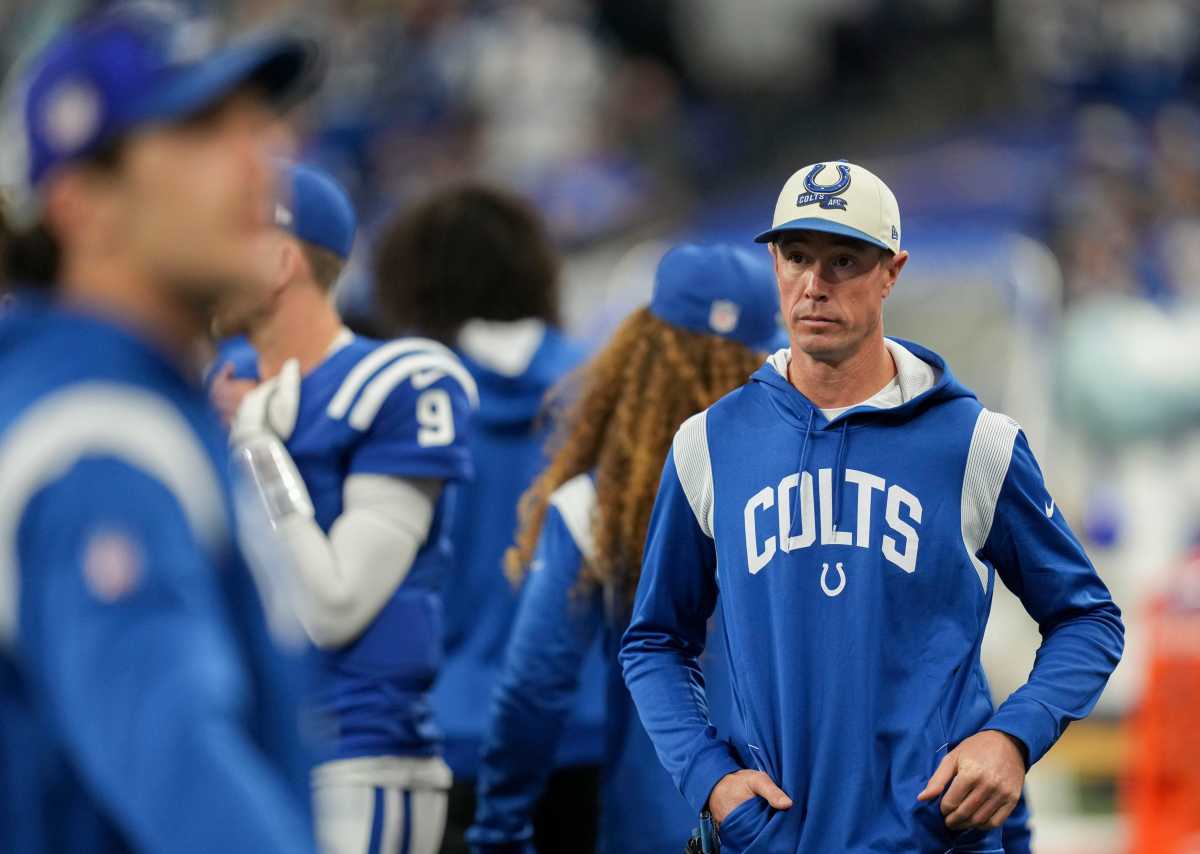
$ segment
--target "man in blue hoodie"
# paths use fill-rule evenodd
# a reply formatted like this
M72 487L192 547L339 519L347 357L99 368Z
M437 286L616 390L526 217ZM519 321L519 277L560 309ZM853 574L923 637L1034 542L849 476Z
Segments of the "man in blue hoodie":
M513 195L485 185L465 184L438 191L388 224L379 240L375 294L399 332L426 335L453 347L478 385L480 406L472 415L470 446L477 476L459 492L450 538L456 548L456 571L448 577L445 598L445 659L432 694L433 709L445 736L445 758L454 775L443 854L467 851L465 833L475 814L475 785L492 693L516 613L518 594L503 573L505 551L514 543L520 497L544 466L549 419L541 416L546 393L580 362L583 353L559 329L558 256L536 211ZM600 643L595 642L586 656L579 692L555 761L556 771L536 812L535 831L541 851L583 850L596 833L596 813L604 724L604 675Z
M710 811L726 850L760 852L1003 851L1001 827L1018 803L1026 769L1044 755L1070 722L1090 712L1124 648L1121 615L1048 492L1025 437L1015 421L983 407L934 352L883 336L882 307L906 262L896 199L880 179L858 165L836 162L806 166L784 184L771 228L756 239L769 244L792 348L775 353L747 384L682 425L666 462L648 538L641 582L621 655L626 680L661 761L694 809ZM997 573L1038 623L1044 638L1028 682L995 710L978 656ZM718 741L706 715L702 677L696 663L719 590L743 740Z

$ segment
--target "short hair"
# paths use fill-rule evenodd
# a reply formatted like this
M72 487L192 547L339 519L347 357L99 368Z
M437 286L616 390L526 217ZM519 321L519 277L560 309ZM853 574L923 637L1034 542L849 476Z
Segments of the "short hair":
M374 295L390 333L417 333L453 345L463 324L475 318L502 322L536 317L551 325L559 325L559 258L539 214L529 204L513 194L484 184L468 183L438 191L392 219L379 233L374 264Z
M879 251L879 264L895 257L895 252L891 249L868 240L847 235L833 235L837 240L845 242L850 245L868 249L875 249ZM788 236L796 231L804 231L809 229L797 229L793 231L784 231L779 233L770 242L777 250L782 249L782 244L788 240Z
M329 292L339 279L347 263L344 259L332 251L303 240L298 240L302 252L312 272L313 277L322 290Z

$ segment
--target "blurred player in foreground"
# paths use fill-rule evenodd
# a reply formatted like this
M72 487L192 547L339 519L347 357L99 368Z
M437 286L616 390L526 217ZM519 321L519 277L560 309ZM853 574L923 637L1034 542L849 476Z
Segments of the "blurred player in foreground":
M805 167L784 184L771 229L757 239L769 242L792 349L779 351L740 389L686 422L676 435L655 506L634 614L620 653L628 684L659 756L694 809L709 809L727 850L757 852L1002 850L1001 827L1018 803L1027 767L1045 754L1068 724L1091 710L1124 648L1120 613L1054 503L1018 424L981 406L934 352L883 336L882 307L906 261L895 196L876 176L856 165L838 162ZM978 656L997 573L1039 623L1044 639L1028 682L995 711ZM733 752L709 730L695 662L719 591L745 740Z
M617 658L619 639L627 624L641 564L642 547L663 458L679 424L746 380L783 338L770 264L745 249L685 245L669 251L659 265L650 305L627 318L606 346L571 379L571 401L553 440L555 456L523 501L521 530L507 563L513 578L526 584L504 665L495 690L479 781L477 815L469 836L474 852L524 851L531 841L531 810L548 777L560 733L578 684L584 655L599 634L606 650L606 745L599 850L609 854L655 854L681 850L697 818L659 765L621 678Z
M219 332L246 335L258 358L249 368L261 384L244 396L233 418L230 438L237 463L248 473L262 495L277 539L291 561L299 618L321 653L322 671L315 711L331 731L312 780L320 845L329 854L435 854L442 838L451 773L440 757L440 739L427 696L441 660L441 585L453 557L446 532L456 482L472 475L466 432L469 411L477 399L476 386L451 351L434 341L414 338L383 342L353 335L343 327L329 297L354 240L354 214L343 191L326 175L306 166L291 166L276 208L277 238L269 254L276 266L269 289L235 297L217 311Z
M289 854L313 850L301 773L307 761L300 747L297 666L274 647L255 585L235 546L225 443L197 383L191 348L204 336L212 300L256 279L272 178L266 148L279 106L294 95L311 61L308 47L277 38L182 55L177 22L125 9L78 21L37 56L24 83L20 137L5 142L27 146L28 202L37 204L34 253L53 281L30 282L0 325L0 714L0 843L6 852L200 852Z
M475 785L491 694L516 612L518 595L503 573L504 551L513 543L519 498L544 466L549 419L541 416L544 396L583 356L559 331L558 258L538 214L519 198L486 186L465 184L438 191L394 220L383 232L376 279L378 300L399 330L417 330L454 348L480 389L480 406L472 415L470 445L477 476L460 490L451 535L456 549L455 572L446 579L446 659L433 690L434 711L446 740L445 758L454 775L443 854L466 854L465 835L475 814ZM534 834L540 850L582 850L594 844L603 719L600 651L597 644L590 653L575 708L566 722L548 785L533 814Z

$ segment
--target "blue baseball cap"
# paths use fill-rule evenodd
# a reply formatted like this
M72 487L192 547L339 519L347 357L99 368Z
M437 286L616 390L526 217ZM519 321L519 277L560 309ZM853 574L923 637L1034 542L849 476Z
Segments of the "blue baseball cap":
M281 163L280 196L275 203L274 224L304 241L327 250L344 259L349 258L354 242L357 223L355 211L346 191L327 173L308 165Z
M312 42L278 35L256 37L213 49L209 36L213 30L204 21L175 14L171 6L127 4L86 16L62 32L37 56L24 79L23 127L29 185L36 189L56 167L87 156L143 125L178 121L199 113L246 85L257 84L269 100L281 106L305 91L305 84L315 80L316 50Z
M661 320L693 331L721 336L741 343L755 350L771 352L788 345L787 336L781 325L778 293L773 267L766 253L726 244L705 245L681 244L667 252L658 265L649 309Z

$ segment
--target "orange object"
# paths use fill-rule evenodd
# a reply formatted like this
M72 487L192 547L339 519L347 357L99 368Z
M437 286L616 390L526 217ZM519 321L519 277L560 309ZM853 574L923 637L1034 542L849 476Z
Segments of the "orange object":
M1150 611L1150 658L1145 694L1131 721L1130 761L1124 791L1127 812L1131 821L1133 854L1195 854L1200 851L1200 551L1185 561L1167 593L1154 602Z

